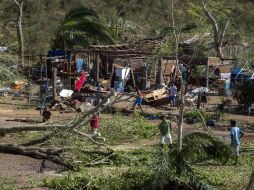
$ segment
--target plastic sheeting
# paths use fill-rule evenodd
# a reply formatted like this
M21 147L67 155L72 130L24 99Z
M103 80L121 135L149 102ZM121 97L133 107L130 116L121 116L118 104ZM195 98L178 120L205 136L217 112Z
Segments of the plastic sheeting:
M60 92L59 96L60 94L60 97L67 98L71 97L73 93L73 91L71 90L64 89Z
M120 77L119 78L124 80L125 79L129 79L130 77L130 68L129 67L126 67L122 68L117 68L115 69L116 77Z

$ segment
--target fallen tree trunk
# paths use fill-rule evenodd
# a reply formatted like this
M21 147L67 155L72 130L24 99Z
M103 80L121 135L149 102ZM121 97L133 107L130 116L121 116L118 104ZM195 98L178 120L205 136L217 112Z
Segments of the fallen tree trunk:
M17 133L25 131L45 131L55 129L62 130L66 130L70 128L69 126L42 126L38 125L36 126L28 126L12 127L4 127L0 128L0 135L2 135L10 133Z
M55 163L63 166L69 169L73 169L73 165L66 161L62 158L53 154L50 154L49 150L47 155L46 151L45 150L35 147L31 147L27 148L23 146L19 146L14 144L0 144L0 151L1 153L16 154L21 155L28 156L32 158L39 159L45 159L50 160Z
M51 133L42 137L43 138L34 139L24 143L20 144L20 146L28 146L40 144L50 139L55 133L53 133L55 132Z
M39 125L15 127L8 127L0 128L0 135L11 133L17 133L25 131L50 131L49 133L42 137L28 141L19 145L13 144L0 144L0 152L3 153L15 154L27 156L38 159L50 160L55 163L63 166L69 169L73 169L77 161L70 159L69 155L74 157L72 150L73 148L63 147L51 148L45 149L38 147L34 147L31 145L37 145L41 144L55 136L57 134L63 131L68 133L77 135L82 138L87 138L95 144L99 146L107 146L106 144L95 141L99 139L91 135L79 131L77 127L82 127L87 121L89 116L100 110L101 110L117 101L121 96L107 103L108 99L114 96L114 91L111 91L95 108L86 113L80 115L75 118L65 125L53 126ZM91 147L95 150L79 150L78 145L75 149L80 151L86 154L94 154L97 158L89 163L82 163L83 166L93 166L112 163L110 159L113 155L113 151L105 152L101 152Z

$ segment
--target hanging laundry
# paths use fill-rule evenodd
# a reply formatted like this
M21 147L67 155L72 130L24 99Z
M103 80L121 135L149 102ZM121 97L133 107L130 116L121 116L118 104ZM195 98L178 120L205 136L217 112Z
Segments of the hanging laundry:
M226 80L231 78L231 73L220 73L221 77L221 79L226 79Z
M79 58L77 59L76 60L76 67L78 72L81 72L79 71L84 70L84 65L83 67L84 63L84 60Z
M77 80L76 80L75 84L75 88L79 93L80 91L80 90L86 80L86 74L83 70L81 77Z
M251 77L250 78L250 79L254 79L254 72Z

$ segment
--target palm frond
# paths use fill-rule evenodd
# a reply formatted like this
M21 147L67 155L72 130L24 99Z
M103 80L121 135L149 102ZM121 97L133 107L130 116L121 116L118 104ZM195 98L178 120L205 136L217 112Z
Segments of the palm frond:
M222 140L214 136L204 133L199 132L195 132L185 136L183 140L183 150L179 153L176 148L176 143L170 152L166 152L163 150L159 151L156 161L155 166L156 171L153 177L153 187L156 189L162 189L166 187L170 182L174 182L176 184L186 184L188 189L203 190L211 190L216 189L210 185L194 171L191 165L190 166L191 161L195 161L205 157L207 158L214 159L219 161L226 162L232 153L228 144Z
M110 44L112 44L113 40L106 27L100 23L99 17L95 11L91 9L85 7L81 7L81 8L72 9L66 14L65 19L62 24L59 28L57 34L57 35L53 43L54 44L58 45L59 44L66 44L70 46L68 47L78 46L76 45L83 47L87 46L90 44L96 44L99 42ZM59 39L60 40L64 41L64 43L59 43Z
M99 17L95 10L85 7L81 7L72 9L66 14L65 19L65 20L70 19L79 19L83 17L87 17L89 16L93 17L97 19L99 19Z
M109 33L108 34L107 30L101 23L92 21L88 19L85 19L78 22L76 22L66 23L63 28L63 31L81 31L86 33L87 37L92 37L97 39L102 42L113 43L113 40Z
M231 150L229 145L224 141L214 136L204 133L199 132L195 132L185 136L183 140L183 146L182 155L184 156L184 160L197 160L201 158L208 157L206 158L214 159L223 163L226 163L229 159L231 155Z
M215 187L214 187L210 185L205 181L198 176L190 165L186 162L184 162L185 174L185 175L189 177L189 184L193 189L198 190L215 190Z
M183 178L176 175L176 166L175 168L176 159L175 155L169 154L170 153L164 150L159 150L156 156L156 158L157 158L155 163L154 166L156 172L155 173L152 177L151 183L152 189L165 189L166 187L170 189L171 186L177 187L175 186L184 187L184 189L193 189L191 188L187 188L189 187L188 182L183 176Z

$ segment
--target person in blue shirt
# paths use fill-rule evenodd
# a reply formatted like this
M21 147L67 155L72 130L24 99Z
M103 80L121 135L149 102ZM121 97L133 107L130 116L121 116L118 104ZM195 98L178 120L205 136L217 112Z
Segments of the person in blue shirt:
M231 144L233 156L235 160L235 164L238 164L239 151L240 145L240 139L244 134L243 130L242 130L238 127L236 126L236 122L235 120L231 120L231 127L230 132L231 140Z

